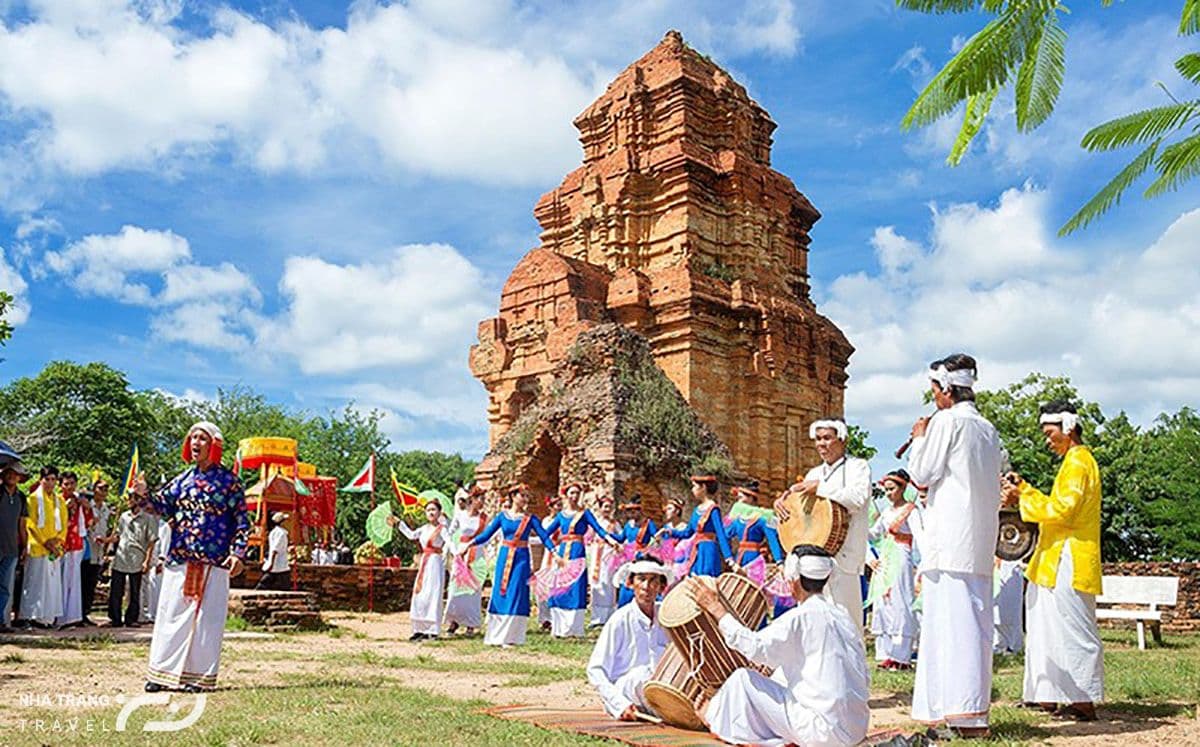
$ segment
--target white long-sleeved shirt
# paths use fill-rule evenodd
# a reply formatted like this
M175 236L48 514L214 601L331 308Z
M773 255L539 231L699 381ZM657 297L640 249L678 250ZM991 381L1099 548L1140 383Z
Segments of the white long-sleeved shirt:
M655 667L670 641L657 621L657 610L654 621L647 617L635 602L625 605L613 613L602 629L588 663L586 672L589 683L597 689L606 710L612 717L619 717L632 703L617 682L631 670L638 667Z
M823 720L827 728L845 744L856 744L865 738L869 722L869 682L864 645L856 623L839 607L820 594L814 594L760 630L754 632L743 625L731 614L725 614L718 623L726 644L755 662L776 668L771 678L788 689L787 700L781 704L788 712L790 721L798 724L808 721L795 711L807 711ZM796 739L798 734L780 735L781 738Z
M947 409L939 410L930 420L924 436L914 438L909 453L908 471L915 484L928 486L927 506L923 512L919 543L922 572L937 570L991 576L997 537L1002 453L998 431L991 423L981 416L972 402L960 402Z
M832 464L821 464L809 470L805 479L819 481L817 495L842 505L849 511L850 519L846 540L834 558L835 565L843 572L861 576L866 557L868 522L867 506L871 496L871 473L867 460L846 456Z

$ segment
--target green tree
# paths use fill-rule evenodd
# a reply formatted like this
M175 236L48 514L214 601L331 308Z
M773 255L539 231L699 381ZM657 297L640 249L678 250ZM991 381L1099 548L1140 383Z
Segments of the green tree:
M852 456L868 460L872 459L878 452L876 448L868 443L870 436L870 432L858 425L848 425L847 453Z
M0 346L4 346L8 340L12 338L13 327L7 319L7 313L14 303L14 299L12 295L6 291L0 290Z
M1146 517L1149 533L1159 541L1153 549L1154 558L1165 560L1194 560L1200 557L1200 412L1186 407L1173 414L1162 414L1144 435L1137 473L1137 492L1130 496L1137 500Z
M124 374L102 363L79 364L65 361L49 363L36 377L15 379L0 390L0 433L17 435L13 440L27 445L24 455L28 462L35 465L54 463L60 465L84 463L96 465L110 474L124 474L133 440L150 428L153 418L130 387Z
M897 0L898 7L931 14L964 13L978 9L992 17L946 64L922 90L901 122L902 129L927 126L963 107L963 120L947 161L957 166L985 121L999 92L1011 85L1014 93L1016 126L1021 133L1038 128L1053 112L1064 80L1067 32L1060 24L1060 16L1069 12L1062 0ZM1200 96L1178 98L1160 82L1167 104L1102 123L1084 135L1081 145L1091 153L1138 145L1143 150L1060 228L1060 236L1084 227L1120 202L1122 194L1150 168L1158 175L1145 190L1146 199L1162 195L1200 174ZM1189 35L1200 31L1200 0L1184 0L1178 34ZM1200 84L1200 53L1192 52L1176 60L1175 67L1187 85ZM1100 0L1105 7L1113 0Z

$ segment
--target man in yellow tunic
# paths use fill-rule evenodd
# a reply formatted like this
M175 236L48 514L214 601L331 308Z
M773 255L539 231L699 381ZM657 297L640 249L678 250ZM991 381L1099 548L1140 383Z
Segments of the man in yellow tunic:
M1022 519L1039 524L1040 534L1026 573L1029 582L1025 602L1027 633L1023 698L1063 717L1089 721L1096 719L1095 704L1103 699L1103 652L1095 615L1095 596L1101 593L1100 529L1101 506L1101 484L1098 466L1089 448L1082 444L1082 431L1076 408L1060 400L1041 407L1040 427L1050 450L1064 459L1048 496L1010 472L1005 489L1006 503L1019 503Z
M42 627L50 627L62 612L63 597L61 575L61 564L68 527L67 523L68 515L67 506L57 491L58 469L52 466L45 466L41 469L39 486L28 496L27 538L28 547L20 608L20 618Z

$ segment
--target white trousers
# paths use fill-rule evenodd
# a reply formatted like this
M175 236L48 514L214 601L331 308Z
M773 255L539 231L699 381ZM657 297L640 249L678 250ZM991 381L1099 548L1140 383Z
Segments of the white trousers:
M591 620L589 624L593 627L602 626L615 610L616 600L616 589L608 579L601 579L589 586L591 597Z
M838 737L825 721L813 711L795 702L789 702L789 691L783 684L754 670L742 668L735 671L714 695L707 708L706 715L710 730L723 741L732 744L747 744L777 747L794 743L811 747L844 747L849 742Z
M1104 682L1103 649L1096 620L1094 595L1082 593L1072 587L1073 562L1068 541L1062 553L1053 590L1031 583L1027 587L1025 604L1028 629L1025 663L1023 699L1030 702L1069 703L1097 703L1103 700Z
M912 705L912 719L928 723L947 722L950 726L967 727L987 726L990 705L992 674L992 649L993 601L991 576L944 571L927 571L922 581L923 615Z
M176 688L191 685L207 690L215 690L228 605L229 587L229 571L223 568L206 565L202 597L199 602L182 596L187 565L173 565L164 568L159 602L156 612L150 648L148 680L166 687Z
M162 587L163 572L158 572L152 567L147 573L143 574L142 600L143 612L141 619L145 621L153 622L155 618Z
M55 624L59 626L74 624L81 621L83 616L82 603L82 588L81 567L83 555L83 550L66 552L61 560L61 590L62 598L61 611L55 620Z
M62 612L62 604L61 559L52 560L46 556L28 556L26 560L19 614L19 619L29 620L50 626Z

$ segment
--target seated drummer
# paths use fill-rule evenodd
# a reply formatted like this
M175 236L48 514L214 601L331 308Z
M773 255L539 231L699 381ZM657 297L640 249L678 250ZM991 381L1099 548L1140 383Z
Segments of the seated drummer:
M633 590L634 603L625 605L613 613L602 629L586 669L589 682L598 690L606 711L612 716L624 721L634 721L638 710L648 710L642 698L642 687L649 680L669 641L658 622L657 598L670 582L670 570L654 556L640 554L630 563L618 571Z
M719 620L719 628L727 644L754 662L778 667L770 678L748 668L737 669L711 699L703 715L713 734L732 744L779 745L794 744L828 746L854 745L865 739L869 721L869 684L864 647L857 625L843 609L821 593L834 567L831 559L822 548L801 545L786 557L784 575L792 586L796 606L757 632L742 625L711 586L700 582L690 587L694 602Z

